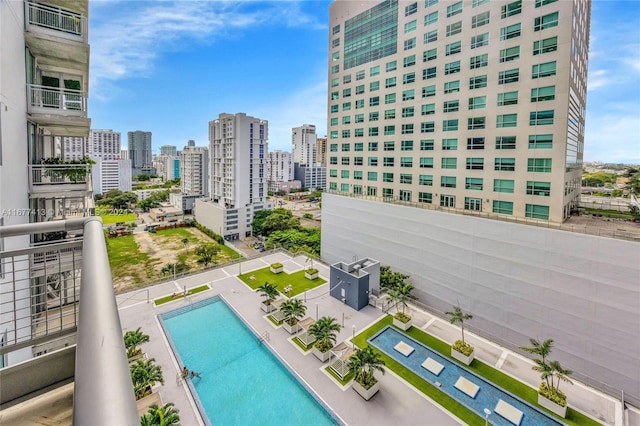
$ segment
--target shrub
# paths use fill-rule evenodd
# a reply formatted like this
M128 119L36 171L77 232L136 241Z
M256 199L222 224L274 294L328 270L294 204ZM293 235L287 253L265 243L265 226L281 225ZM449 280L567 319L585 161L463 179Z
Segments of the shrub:
M402 322L402 323L406 323L410 321L411 319L412 318L408 315L400 311L395 314L395 318Z
M275 269L282 268L283 266L283 264L279 262L275 262L270 265L270 267Z
M456 350L456 351L461 353L466 356L470 356L473 352L474 350L473 346L469 345L469 344L464 342L461 340L456 340L452 346L452 349Z
M330 340L320 340L315 343L315 346L320 352L325 353L328 351L332 349L333 346Z
M318 269L313 268L309 268L304 272L306 272L311 275L318 273Z
M555 387L550 387L543 381L540 385L539 389L539 393L546 398L561 406L566 406L566 395L561 391Z

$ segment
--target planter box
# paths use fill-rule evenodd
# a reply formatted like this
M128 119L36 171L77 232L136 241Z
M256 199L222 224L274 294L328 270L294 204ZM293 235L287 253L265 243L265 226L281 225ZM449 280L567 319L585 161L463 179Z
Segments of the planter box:
M543 407L547 409L557 415L563 418L566 418L567 406L563 406L559 405L540 394L538 394L538 404Z
M263 302L261 302L261 308L264 312L269 313L270 313L276 310L275 306L272 304L267 304Z
M159 392L156 390L150 394L136 401L137 409L140 416L146 414L151 405L156 404L160 407L164 405Z
M393 325L400 329L404 331L408 330L412 325L412 320L409 320L409 321L405 323L399 320L394 316L393 319Z
M354 380L352 384L352 388L362 397L367 401L373 397L380 389L380 381L376 382L370 389L366 389L356 381Z
M273 273L277 274L283 272L283 266L277 268L271 267L270 266L270 271Z
M322 352L314 345L312 348L312 352L322 363L327 362L331 355L331 351L330 350L326 352Z
M313 280L319 277L319 272L311 273L305 271L305 278L310 279L308 280Z
M299 329L299 325L297 322L296 324L292 326L290 325L285 321L283 321L282 326L283 328L289 332L289 334L296 334Z
M474 353L476 352L472 352L469 356L467 356L457 351L452 348L451 351L451 357L467 365L470 365L474 358Z

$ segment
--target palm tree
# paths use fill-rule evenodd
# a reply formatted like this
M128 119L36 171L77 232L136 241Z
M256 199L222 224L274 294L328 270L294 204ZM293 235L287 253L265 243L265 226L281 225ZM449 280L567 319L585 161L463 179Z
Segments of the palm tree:
M135 395L137 400L145 396L151 386L152 386L156 383L164 384L161 367L155 364L155 358L151 358L146 360L138 360L130 366L130 372L134 388Z
M538 355L541 359L535 360L536 364L532 369L541 373L541 378L546 381L551 388L552 383L549 383L549 379L552 375L550 367L546 361L546 357L550 354L552 349L554 340L550 339L541 342L530 337L530 342L531 346L520 346L521 349L532 354Z
M331 349L335 344L337 337L337 333L341 331L341 326L337 323L335 318L325 316L317 320L309 329L309 333L316 338L315 346L323 353Z
M127 349L127 357L130 358L136 355L141 352L141 349L137 348L137 346L143 343L149 342L150 338L149 336L141 332L141 327L139 327L134 331L127 331L124 335L123 339L124 339L125 348Z
M189 240L189 239L185 237L181 241L183 245L184 245L187 252L188 254Z
M266 305L270 305L272 301L273 301L279 296L279 292L276 286L265 281L265 283L256 289L261 293L261 296L265 297L265 301L263 303Z
M166 426L178 424L180 422L180 418L178 414L179 410L173 408L174 404L170 402L161 407L156 404L152 404L145 415L141 417L141 426Z
M570 384L574 383L568 378L572 374L572 370L564 369L561 365L559 361L550 361L548 364L550 368L552 376L552 386L559 391L559 387L561 380ZM557 377L558 379L557 385L553 385L553 376Z
M300 299L290 299L283 303L280 309L284 315L284 319L289 325L293 326L297 324L298 320L304 316L306 312L306 307Z
M196 248L195 252L199 257L197 261L198 263L202 263L206 266L213 261L214 257L217 255L220 250L217 246L213 245L202 245Z
M454 310L445 313L450 316L450 323L455 325L459 323L461 327L462 337L462 342L465 343L464 338L464 321L472 319L474 317L470 314L467 314L463 312L459 305L454 307L453 306Z
M385 363L380 357L379 353L374 351L370 345L368 345L362 349L356 349L355 353L349 358L348 365L349 370L355 373L355 380L367 389L374 385L377 381L374 375L375 371L380 371L383 375L385 371L384 367Z
M405 311L408 306L407 302L410 300L415 300L417 297L410 293L412 292L414 288L411 284L407 283L402 283L393 289L389 291L389 297L392 303L395 303L396 308L400 313L400 309L404 316L406 316Z

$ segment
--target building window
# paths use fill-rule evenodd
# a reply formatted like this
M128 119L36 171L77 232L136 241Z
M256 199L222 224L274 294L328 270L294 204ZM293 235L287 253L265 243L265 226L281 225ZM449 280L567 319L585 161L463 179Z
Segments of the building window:
M349 177L349 170L341 170L341 178L346 179L350 178Z
M542 135L530 135L529 140L528 149L548 149L552 148L553 134L544 134Z
M446 37L452 36L458 34L462 31L462 21L458 21L458 22L451 24L447 25L446 28Z
M437 41L438 37L437 32L437 30L433 30L424 34L424 44L428 44Z
M347 130L342 130L342 138L350 138L350 129L345 129Z
M391 104L396 102L396 94L394 93L390 93L392 94L386 94L385 97L385 104Z
M374 136L378 136L379 132L379 128L377 127L370 127L368 130L368 132L369 136L374 137Z
M370 181L377 181L377 172L373 172L369 171L368 173L367 171L367 180Z
M460 1L456 3L449 6L447 6L447 17L449 17L462 13L463 5L463 3L464 2Z
M363 164L363 157L354 157L354 166L362 166Z
M386 72L390 72L396 70L397 68L397 61L394 60L387 63L386 64Z
M515 171L515 158L495 158L494 169L496 171Z
M412 106L410 107L403 107L402 110L402 117L405 118L413 117L414 115L414 107Z
M350 83L351 81L351 75L349 74L343 76L343 83L346 84Z
M433 176L431 175L419 175L419 185L424 186L433 186Z
M329 174L330 177L334 177L337 178L337 169L330 169Z
M549 207L543 205L525 204L525 217L530 218L545 220L549 220Z
M371 122L378 121L379 119L379 112L375 111L369 113L369 121Z
M355 94L357 95L362 94L365 92L365 88L364 84L362 85L360 85L356 86L355 90Z
M458 119L452 119L448 120L443 120L443 131L457 131L458 129Z
M435 130L435 126L434 122L424 122L422 123L421 124L421 133L433 133Z
M470 45L471 49L474 49L480 47L485 46L489 44L489 33L483 33L485 34L475 35L477 36L472 36Z
M395 125L390 125L388 126L384 126L384 135L394 135L395 133Z
M341 164L344 165L349 165L350 163L350 157L341 157Z
M519 14L521 13L522 9L522 0L519 0L508 4L501 7L501 17L502 19Z
M395 109L384 110L384 119L387 120L391 119L395 119L396 115L395 113Z
M373 96L375 97L370 97L369 102L370 107L377 106L379 105L379 96Z
M517 127L517 114L502 114L504 115L499 115L497 116L496 127L499 128L513 127Z
M331 144L330 145L330 152L337 152L338 150L338 145L337 143L333 143Z
M377 196L377 188L375 187L368 186L367 189L367 195L370 196Z
M472 28L476 28L490 23L490 12L486 11L472 17Z
M410 56L403 59L403 67L408 67L412 66L416 64L416 58L415 54Z
M434 85L430 85L432 86L423 87L422 90L422 97L424 98L428 97L435 96L436 92L436 86Z
M494 185L493 190L494 192L509 193L514 193L514 180L494 179Z
M554 110L546 110L544 111L530 112L530 125L549 125L554 123Z
M537 55L550 52L556 51L558 46L557 40L557 36L533 42L533 55Z
M532 78L541 78L556 75L556 61L534 65L532 67Z
M441 179L441 187L450 188L456 188L456 177L454 176L442 176Z
M393 183L394 181L394 174L392 173L383 173L382 176L382 182Z
M513 213L513 202L502 201L494 200L493 203L493 213L500 214L512 215Z
M424 52L423 53L423 62L426 62L431 61L437 59L437 48L433 48L435 49L430 49Z
M402 124L401 129L401 134L413 134L414 129L414 125L412 123L410 124Z
M354 151L361 152L363 151L363 145L365 145L361 142L359 143L355 143L354 147Z
M396 87L397 81L396 77L391 77L386 79L385 80L385 88L389 88Z
M475 198L465 197L465 202L464 209L467 210L478 211L482 211L482 199L480 198Z
M484 117L471 117L473 118L468 118L468 130L481 129L485 129L486 125L486 118Z
M329 185L329 189L332 190L337 190L337 183L335 182L330 182Z
M460 61L456 61L451 63L445 64L445 75L447 75L460 72Z
M412 21L404 24L404 33L406 34L415 31L417 27L417 21L415 20Z
M362 128L356 128L354 131L354 137L363 137L364 135L364 129Z
M399 193L399 200L401 201L405 201L410 202L411 200L411 191L405 190L400 190Z
M337 165L338 161L337 162L337 157L330 157L330 165Z
M500 106L514 105L518 103L518 91L514 91L512 92L498 93L498 98L497 105Z
M550 173L552 169L552 158L528 158L527 172L535 172Z
M349 102L347 102L342 104L342 109L343 111L347 111L351 110L351 103Z
M358 171L354 171L353 176L354 180L362 180L363 178L363 172L360 170L356 170Z
M342 124L350 124L351 122L351 116L343 116L342 119Z
M473 57L470 58L470 69L475 69L483 67L486 67L488 64L488 54L484 54Z
M402 101L407 101L415 99L415 91L414 89L410 89L402 92Z
M417 2L415 2L407 6L405 6L405 17L416 13L417 11Z
M452 100L450 101L445 101L443 105L443 111L446 112L455 112L459 110L459 101L457 100Z
M440 197L440 206L443 207L455 207L455 196L447 195L442 194Z
M420 150L423 151L430 151L434 150L434 140L432 139L428 140L421 140L420 143Z
M471 77L469 80L469 85L470 89L475 89L487 87L487 75L481 75L483 76Z
M400 174L400 183L403 184L412 184L412 175L410 174Z
M459 80L454 81L450 82L445 82L444 87L444 93L447 94L452 93L459 92L460 85Z
M535 3L535 7L538 8L545 5L555 2L559 0L536 0Z
M378 142L369 142L368 145L368 151L378 151Z
M383 160L383 166L386 167L394 167L395 165L395 157L384 157Z
M521 34L521 23L517 23L517 24L510 25L506 27L501 28L500 35L500 40L506 40L519 37Z
M413 151L413 141L411 140L405 140L401 141L401 151Z
M359 81L365 78L365 71L363 70L356 72L356 81Z
M519 59L520 55L520 46L515 46L513 47L508 48L504 49L500 49L499 63L507 62Z
M483 179L481 178L472 178L469 177L465 178L465 189L470 190L483 190Z
M424 18L424 26L425 26L439 22L438 21L438 11L427 14Z
M415 81L415 72L410 72L412 73L407 73L403 75L403 84L407 84L414 83Z
M332 40L332 48L336 48L336 47L340 46L340 38L337 38Z
M466 158L466 169L469 170L483 170L484 168L484 158L483 158L477 157L479 158Z
M458 139L456 138L448 138L446 139L442 139L442 150L457 150L458 144Z
M457 158L455 157L446 157L441 159L441 168L444 169L456 169L457 167Z
M380 74L380 67L379 65L370 68L370 76L376 76Z
M436 77L436 73L437 67L432 67L423 70L423 80L434 78Z
M433 103L431 104L426 104L421 106L421 115L430 115L435 114L435 104Z
M513 70L501 71L499 72L498 79L498 84L505 84L517 82L519 81L519 69L511 69Z
M527 187L526 191L527 195L546 196L546 197L550 196L550 182L527 181Z
M421 157L419 167L422 168L433 168L433 158L431 157L427 158L425 157Z
M340 25L337 25L332 28L332 34L334 35L340 32Z
M354 122L357 123L363 123L364 121L364 114L355 114L354 118Z
M479 97L475 97L469 98L468 103L468 108L469 110L478 109L484 109L486 106L486 96L477 96Z
M467 149L470 150L483 150L484 148L485 142L485 138L483 137L478 137L474 138L468 138L467 141Z
M461 51L461 43L462 42L459 41L445 45L445 56L448 56L462 52Z
M539 102L553 100L555 99L555 86L546 86L548 87L535 88L531 90L531 102Z
M376 157L368 157L368 166L378 166L378 158Z
M372 82L368 85L370 86L369 90L371 91L375 91L379 90L380 86L380 82L378 81L374 81L376 82Z
M496 142L495 149L502 149L500 150L509 149L516 149L516 136L498 136L500 137L496 137Z
M425 0L425 8L427 8L434 5L438 4L438 1L440 0Z
M534 31L539 31L550 28L558 26L558 21L559 13L555 12L541 17L536 17L534 23Z
M472 8L474 8L487 3L490 1L488 0L473 0L472 3Z
M382 196L385 198L393 198L393 196L394 190L391 188L383 188L382 191Z
M343 143L341 147L342 152L349 152L350 150L350 144L348 143Z
M360 109L364 108L364 99L360 99L362 100L356 100L355 103L355 109Z

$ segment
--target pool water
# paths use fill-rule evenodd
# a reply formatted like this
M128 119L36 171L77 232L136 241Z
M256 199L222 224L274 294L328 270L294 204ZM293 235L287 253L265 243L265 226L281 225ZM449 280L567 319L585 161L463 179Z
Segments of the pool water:
M337 423L296 379L257 338L220 298L212 298L194 305L190 308L184 308L161 315L162 320L179 362L190 370L201 373L201 378L188 379L197 393L196 398L211 423L215 425L332 425Z
M391 327L387 326L368 340L371 344L430 383L439 382L441 390L461 403L482 417L486 417L483 409L488 408L492 413L489 419L490 424L501 426L514 426L511 422L493 412L500 398L524 413L520 426L555 426L564 424L540 410L487 381L469 370L443 356L421 343ZM461 375L481 388L473 399L453 386ZM444 366L438 377L420 365L429 357L433 359ZM393 348L402 341L415 349L410 355L406 357Z

